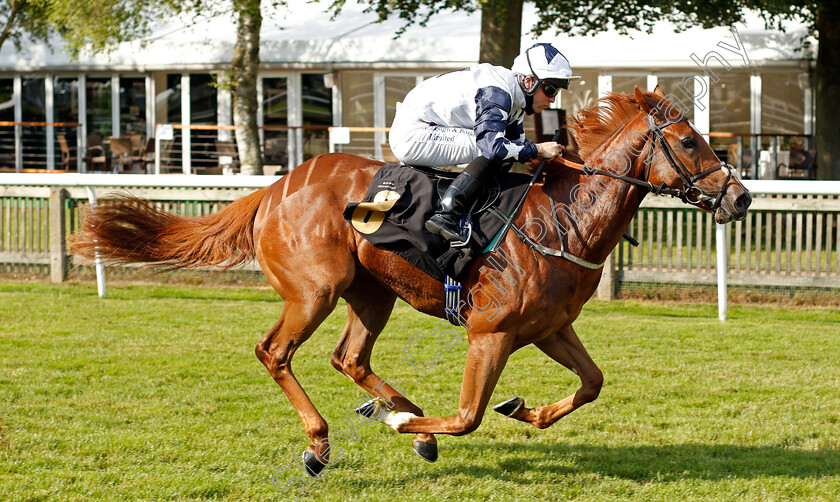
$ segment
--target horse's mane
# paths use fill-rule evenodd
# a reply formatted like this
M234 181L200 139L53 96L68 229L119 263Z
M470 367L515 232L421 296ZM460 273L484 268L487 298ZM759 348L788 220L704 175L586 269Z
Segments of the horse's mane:
M604 97L599 99L595 106L585 108L576 113L567 127L572 134L577 147L577 152L583 159L587 159L613 135L621 127L641 113L635 95L609 93Z

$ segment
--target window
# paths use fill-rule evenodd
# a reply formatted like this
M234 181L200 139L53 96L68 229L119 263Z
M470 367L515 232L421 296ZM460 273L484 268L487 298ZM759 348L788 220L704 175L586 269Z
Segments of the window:
M78 123L79 119L79 83L77 77L55 77L53 86L54 98L54 120L58 123ZM79 127L69 126L55 126L54 131L56 141L55 145L56 167L72 168L76 165L72 159L78 158L78 139ZM62 150L63 146L59 136L63 136L68 156L66 165L62 163Z
M694 97L695 90L693 78L687 78L683 83L683 77L667 77L663 76L658 78L658 84L662 89L666 96L673 96L674 105L680 108L688 120L693 122L694 118Z
M804 89L800 84L799 71L789 71L787 72L762 72L762 93L761 102L762 110L761 114L762 132L766 132L782 134L804 134Z
M579 75L583 78L571 80L569 89L561 91L561 106L566 112L567 120L583 108L594 106L598 98L598 73L593 71L572 72Z
M5 127L0 127L0 168L5 169L15 169L15 161L14 127ZM14 122L13 78L0 78L0 121Z
M307 128L303 129L303 161L329 151L328 134L327 128L332 125L332 90L326 87L323 73L317 74L302 74L302 109L303 125Z
M720 72L716 74L721 78L717 83L709 78L709 98L710 108L709 113L710 131L714 133L719 132L741 134L749 134L751 129L750 84L750 75L746 73ZM727 152L725 161L734 165L738 163L735 153L735 146L738 142L737 137L717 137L711 136L709 143L717 153ZM745 137L742 146L746 149L753 149L751 138Z
M612 92L623 94L627 94L634 95L634 88L637 87L641 90L646 91L647 90L647 75L640 75L636 76L612 76Z
M111 136L113 131L112 124L112 110L111 81L110 77L102 78L89 77L86 81L87 127L87 135L89 139L98 138L100 139Z
M264 131L264 143L263 148L264 164L270 166L281 166L287 170L289 166L288 149L288 129L272 129L272 127L284 127L288 125L288 82L286 78L263 78L263 125L267 127Z
M374 99L373 76L370 72L342 72L341 79L343 122L342 126L351 127L370 127L374 122ZM351 142L343 147L344 152L373 157L375 153L375 133L359 132L351 132Z
M145 78L141 77L120 77L120 125L122 133L132 132L138 134L145 135L146 131L146 103Z
M22 122L46 122L46 106L45 79L41 77L23 77L22 82ZM42 125L21 127L22 157L24 168L46 169L46 128Z

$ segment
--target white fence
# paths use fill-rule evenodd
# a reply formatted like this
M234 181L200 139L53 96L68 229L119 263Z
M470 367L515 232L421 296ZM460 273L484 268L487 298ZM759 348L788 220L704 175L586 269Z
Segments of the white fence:
M619 285L637 283L717 284L720 275L734 285L840 288L840 181L748 181L744 182L754 197L746 220L715 229L712 216L670 199L648 196L628 230L641 244L635 249L623 241L613 254L598 295L609 299ZM181 214L207 214L218 210L234 200L281 178L272 176L239 176L43 174L0 174L0 266L50 274L54 281L63 281L69 264L64 245L65 239L78 225L77 202L90 199L89 187L100 192L127 189L138 196L157 201L167 210Z

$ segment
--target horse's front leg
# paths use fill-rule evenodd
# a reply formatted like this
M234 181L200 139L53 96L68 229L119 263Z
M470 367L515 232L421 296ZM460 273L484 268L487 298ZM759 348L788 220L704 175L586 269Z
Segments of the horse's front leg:
M503 333L487 333L471 335L461 389L458 413L454 416L442 417L421 417L412 413L390 411L378 400L374 400L356 411L366 416L386 424L401 433L418 433L463 435L474 431L480 424L495 386L512 350L513 336Z
M553 335L535 344L541 350L554 360L571 370L580 377L582 385L575 393L554 404L535 408L526 408L522 398L513 398L494 407L497 412L528 423L542 429L547 427L584 404L594 401L598 396L603 383L603 376L583 346L573 328L569 325Z

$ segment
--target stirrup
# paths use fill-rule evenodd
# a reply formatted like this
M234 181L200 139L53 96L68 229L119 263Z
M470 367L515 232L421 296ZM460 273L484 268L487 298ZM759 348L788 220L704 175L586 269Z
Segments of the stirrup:
M450 246L454 248L458 248L467 246L471 238L472 232L472 222L469 218L470 214L466 216L459 222L459 226L460 230L466 229L467 233L466 237L462 240L458 241L450 241Z

